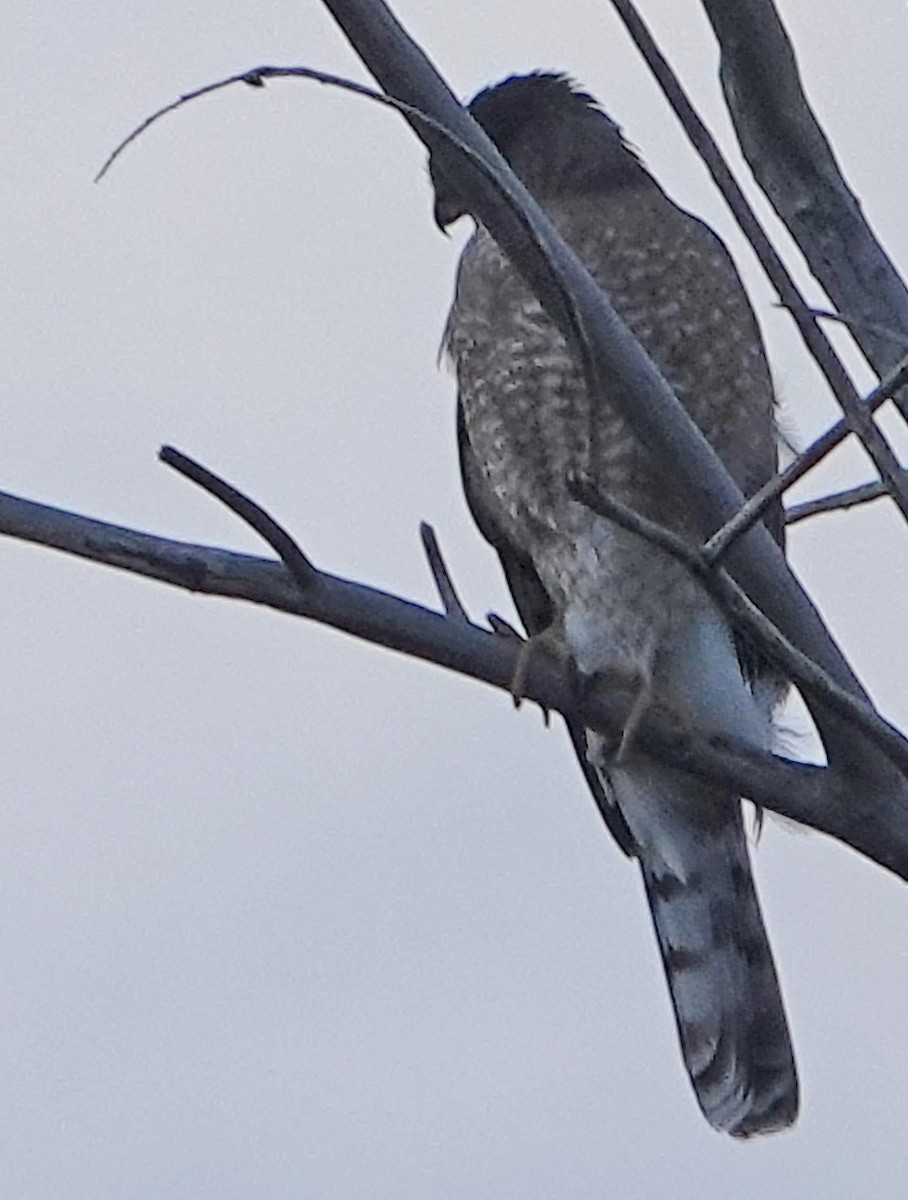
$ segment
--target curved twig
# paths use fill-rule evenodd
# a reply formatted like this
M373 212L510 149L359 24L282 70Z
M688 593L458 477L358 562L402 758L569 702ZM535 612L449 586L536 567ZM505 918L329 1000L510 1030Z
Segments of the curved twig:
M163 117L194 100L237 83L241 83L260 88L264 86L262 79L257 73L252 72L232 76L200 87L182 95L176 100L154 112L133 129L112 151L92 181L97 184L103 179L120 155L149 128Z
M274 549L300 587L306 590L316 582L319 572L287 531L256 503L198 462L170 446L163 446L158 454L160 460L216 498L253 529Z
M571 288L566 286L557 262L553 261L546 239L539 236L537 224L527 210L535 207L524 187L511 172L494 145L479 131L483 147L473 146L443 121L437 119L420 107L341 76L309 67L261 65L197 88L151 114L127 135L113 150L94 180L100 181L123 152L156 122L196 99L239 83L262 88L268 79L297 78L315 82L357 95L399 113L418 129L430 150L438 147L437 138L445 149L458 155L462 166L464 160L496 191L497 195L520 225L522 234L545 269L544 278L535 280L551 317L559 324L578 356L586 384L593 393L599 389L600 379L599 368L590 350L582 316Z

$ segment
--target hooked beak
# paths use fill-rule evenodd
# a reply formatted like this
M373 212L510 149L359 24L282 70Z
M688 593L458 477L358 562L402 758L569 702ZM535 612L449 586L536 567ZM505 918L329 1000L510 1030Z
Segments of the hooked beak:
M433 211L434 220L437 227L445 236L449 236L449 226L466 213L463 206L451 197L440 197L436 199Z

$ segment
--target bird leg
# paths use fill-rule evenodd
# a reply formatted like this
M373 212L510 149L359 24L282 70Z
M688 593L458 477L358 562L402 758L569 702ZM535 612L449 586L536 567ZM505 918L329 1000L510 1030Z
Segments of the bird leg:
M635 696L623 728L619 744L613 760L617 763L622 762L628 755L638 728L643 717L652 700L654 691L652 677L648 672L637 677L637 686Z
M516 708L519 708L525 696L525 687L532 658L541 651L560 662L564 661L566 656L561 635L554 623L543 630L523 640L517 656L509 690Z
M513 700L515 708L519 708L525 696L524 690L531 662L534 656L540 648L540 644L547 630L539 634L533 635L523 641L518 652L509 690Z
M597 689L618 691L631 696L631 703L623 723L617 746L610 756L613 762L619 763L626 759L631 750L641 723L648 709L655 703L660 703L659 693L655 683L651 655L646 655L642 664L617 663L604 667L586 678Z

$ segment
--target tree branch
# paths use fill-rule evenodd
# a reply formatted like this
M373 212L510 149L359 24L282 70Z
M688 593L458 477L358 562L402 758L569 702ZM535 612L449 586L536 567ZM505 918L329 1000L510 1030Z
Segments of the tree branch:
M703 551L711 561L717 562L725 555L730 545L760 519L769 505L808 473L850 434L851 430L846 420L840 420L797 456L785 469L768 481L744 503L737 513L707 541ZM863 403L868 413L872 413L908 381L908 357L905 357L892 371L866 398ZM906 473L899 467L904 479Z
M358 638L446 668L502 690L508 696L520 643L428 610L403 599L314 569L314 575L301 590L283 563L153 536L0 493L0 533L201 594L242 600L315 621ZM837 838L904 879L908 879L908 806L879 804L856 762L849 763L848 770L795 763L752 748L746 743L683 730L654 705L643 716L636 736L650 753L675 766L743 794L761 806ZM525 690L526 697L617 740L630 696L588 688L578 702L574 682L560 665L543 654L530 661Z
M785 512L786 525L790 526L812 517L838 511L843 511L872 502L888 495L884 485L880 481L862 485L791 506Z
M326 0L327 6L389 96L433 154L456 171L472 212L496 239L580 357L589 388L608 377L610 393L642 443L681 480L707 529L714 529L737 513L744 500L720 461L674 397L668 385L616 315L608 299L570 251L423 54L380 0ZM518 650L510 641L379 592L316 571L301 590L283 565L151 537L0 495L0 530L196 591L241 598L315 619L335 628L464 673L508 691ZM908 879L908 783L863 735L815 700L810 706L829 750L829 768L815 768L788 762L741 744L674 730L653 706L637 734L653 755L744 794L760 805L834 835ZM728 552L728 570L781 631L850 694L864 697L858 681L765 529L750 529ZM578 703L570 680L541 654L532 660L524 692L530 698L612 738L618 734L627 699L595 692ZM234 78L258 86L267 73L320 76L300 69L265 68Z
M435 584L446 615L450 619L469 624L469 617L459 597L441 552L434 530L430 524L423 521L420 525L420 537Z
M867 223L858 200L847 185L829 143L803 91L793 49L772 0L702 0L721 49L720 78L741 149L760 187L804 254L810 268L838 310L852 314L854 338L879 376L891 370L902 352L874 329L875 324L900 331L908 341L908 289ZM903 416L908 412L904 398L898 400Z
M725 160L715 140L696 111L673 70L659 49L631 0L612 0L612 4L638 48L756 255L783 306L794 318L806 347L823 374L852 431L858 436L904 517L908 521L908 484L902 475L898 458L862 403L847 371L771 242Z
M314 585L319 573L291 536L265 510L224 480L211 472L201 464L172 447L164 446L159 453L160 460L207 491L259 534L278 555L298 585L304 590Z
M908 779L908 742L897 729L878 714L870 704L855 698L837 685L825 672L793 646L751 601L729 575L710 560L701 549L688 543L674 532L658 525L614 499L588 479L574 476L569 479L568 488L574 498L592 510L656 545L681 562L705 587L738 630L746 635L790 681L796 684L804 697L812 695L826 707L849 722L873 741L899 771Z

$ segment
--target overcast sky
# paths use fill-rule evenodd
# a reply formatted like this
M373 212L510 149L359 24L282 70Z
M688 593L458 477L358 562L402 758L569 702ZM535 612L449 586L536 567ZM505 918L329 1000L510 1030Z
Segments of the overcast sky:
M637 873L608 839L559 729L482 686L278 614L188 594L4 540L0 636L3 664L0 871L0 1191L11 1200L235 1200L310 1196L332 1200L498 1200L904 1196L907 1168L908 888L834 842L769 825L757 853L760 888L792 1024L803 1083L803 1115L794 1132L741 1146L712 1132L700 1116L681 1066L670 1007ZM434 604L416 533L421 518L434 523L471 613L511 612L496 565L465 513L455 464L452 380L435 362L464 226L447 242L432 226L423 151L400 119L354 98L297 81L216 94L151 129L98 188L90 179L118 139L155 108L201 83L265 62L309 64L365 76L318 0L274 4L81 2L5 5L2 15L2 287L0 488L171 537L261 552L251 533L154 459L164 441L199 457L267 505L322 567ZM461 94L531 66L568 68L604 102L676 199L708 219L730 240L760 313L788 421L805 442L836 414L608 4L587 0L441 4L399 0L397 12ZM897 263L908 264L904 146L908 9L900 0L782 0L810 94L866 213ZM907 725L905 529L883 506L817 521L792 536L793 562L884 713ZM693 0L650 0L641 6L727 148L711 33ZM858 455L841 454L802 495L867 477Z

